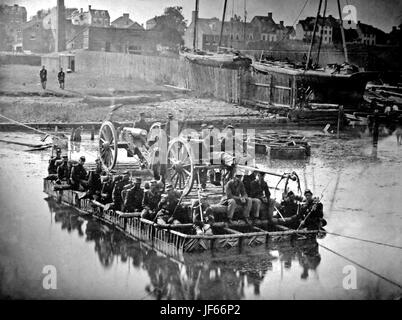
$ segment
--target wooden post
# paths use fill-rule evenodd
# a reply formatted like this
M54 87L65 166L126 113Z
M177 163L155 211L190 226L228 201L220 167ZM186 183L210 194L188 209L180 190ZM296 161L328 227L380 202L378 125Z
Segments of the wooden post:
M337 131L337 139L339 139L340 135L341 126L342 126L341 122L343 121L343 106L339 106L338 114Z
M59 132L58 131L58 126L56 124L55 129L55 133Z
M91 140L93 141L94 140L95 130L95 126L92 126L91 131Z

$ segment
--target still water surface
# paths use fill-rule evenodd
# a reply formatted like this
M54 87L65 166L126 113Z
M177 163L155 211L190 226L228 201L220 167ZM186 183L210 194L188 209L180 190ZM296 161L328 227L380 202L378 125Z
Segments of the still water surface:
M53 299L393 299L401 296L402 289L357 266L357 289L346 290L343 286L345 266L354 264L320 246L321 244L397 283L402 284L402 250L329 235L322 239L302 245L257 249L241 253L235 252L186 255L179 259L173 259L154 251L143 243L127 238L113 228L48 199L42 190L42 179L46 171L49 152L26 152L23 147L0 143L0 295L4 298ZM391 244L402 247L402 169L402 147L397 147L395 136L384 137L379 143L377 156L373 157L369 139L359 138L336 140L321 136L316 132L304 132L312 138L313 156L307 161L273 161L262 159L257 160L278 173L295 170L301 178L303 186L310 188L318 195L325 189L322 200L328 224L327 231ZM57 290L45 290L42 285L43 277L42 271L45 265L54 265L57 271ZM75 146L72 157L77 158L84 153L89 161L95 158L94 145L84 140L80 146ZM40 136L17 133L1 133L0 138L22 138L37 142ZM275 186L278 181L269 179L270 186ZM280 197L279 191L274 196Z

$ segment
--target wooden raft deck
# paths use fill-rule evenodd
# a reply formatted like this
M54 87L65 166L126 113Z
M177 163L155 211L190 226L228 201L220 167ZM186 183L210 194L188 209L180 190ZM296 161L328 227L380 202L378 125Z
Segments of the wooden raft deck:
M175 255L186 252L199 252L211 250L225 250L237 247L240 248L244 246L253 247L272 244L273 242L288 241L302 241L315 239L318 231L314 230L309 231L305 230L298 231L289 229L283 226L273 226L263 221L258 226L252 226L240 223L228 226L224 223L216 223L212 225L213 235L195 235L191 224L167 225L160 225L148 220L140 218L140 213L124 213L110 209L104 205L95 201L87 199L79 199L80 192L70 190L56 191L53 190L54 184L52 181L44 180L44 192L55 199L59 202L73 207L82 213L90 215L108 224L112 225L128 236L144 242L167 254L173 254Z

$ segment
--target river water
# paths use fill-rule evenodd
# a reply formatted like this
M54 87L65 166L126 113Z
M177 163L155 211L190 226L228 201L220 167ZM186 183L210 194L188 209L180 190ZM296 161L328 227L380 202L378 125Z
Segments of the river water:
M26 152L26 147L0 143L0 294L1 298L46 299L394 299L402 296L402 249L360 241L329 234L322 239L302 245L260 248L243 253L211 253L186 255L180 259L170 258L138 241L127 238L111 227L89 217L80 215L74 210L51 201L42 190L50 151ZM338 140L315 131L304 132L312 143L312 155L308 161L274 161L264 158L256 161L279 173L295 170L301 178L303 188L307 186L319 197L323 191L322 200L328 225L326 231L402 247L402 169L402 146L398 147L394 136L386 136L380 139L377 152L373 154L369 137L351 134ZM72 159L85 154L88 160L95 160L94 144L85 139L72 153ZM43 285L45 266L54 266L57 273L57 289L46 290ZM18 139L38 142L40 137L34 134L2 132L0 139ZM270 187L276 185L277 180L269 178ZM274 192L275 197L280 198L280 192Z

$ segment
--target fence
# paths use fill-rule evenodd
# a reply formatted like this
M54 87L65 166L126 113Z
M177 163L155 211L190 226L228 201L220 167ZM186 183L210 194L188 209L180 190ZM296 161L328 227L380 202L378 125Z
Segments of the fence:
M208 96L234 103L239 103L241 98L240 85L242 71L222 68L199 65L177 58L153 56L134 55L121 53L101 52L82 51L76 53L76 72L84 72L106 76L120 76L126 78L136 77L151 82L171 85L190 89L203 96Z

